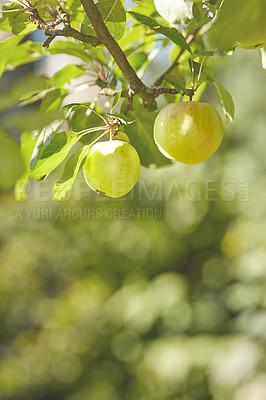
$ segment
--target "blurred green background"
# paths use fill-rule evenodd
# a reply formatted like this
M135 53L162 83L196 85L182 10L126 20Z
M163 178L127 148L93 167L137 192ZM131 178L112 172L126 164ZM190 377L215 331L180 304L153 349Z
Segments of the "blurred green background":
M132 193L118 201L97 197L86 187L81 174L66 201L52 202L52 184L60 172L53 174L53 182L30 183L28 198L22 203L14 202L14 196L4 176L9 167L14 180L21 172L21 160L9 157L1 165L0 224L0 399L43 400L266 400L266 218L265 95L266 73L262 70L258 51L238 51L230 57L217 59L216 77L232 94L236 107L236 121L226 126L224 142L218 152L203 164L192 166L178 164L160 169L142 169L140 182ZM219 108L212 89L208 89L202 100L210 102ZM0 145L1 161L6 155L4 133ZM16 148L15 140L9 147Z

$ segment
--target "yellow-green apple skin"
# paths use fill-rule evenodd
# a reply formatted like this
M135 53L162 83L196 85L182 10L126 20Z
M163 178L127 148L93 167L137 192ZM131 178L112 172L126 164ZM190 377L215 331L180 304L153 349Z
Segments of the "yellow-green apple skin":
M90 149L83 167L84 176L87 183L91 189L97 192L103 193L110 197L116 198L124 196L126 194L134 187L138 180L140 172L140 160L137 152L132 145L122 141L116 140L112 140L105 142L99 142L93 145Z
M154 139L160 151L168 158L173 159L179 162L189 164L197 164L209 158L219 147L223 138L223 124L220 115L214 107L206 103L192 102L170 103L161 110L157 116L154 125Z
M130 143L130 140L127 134L123 132L119 131L117 135L113 136L112 140L119 140L125 142Z

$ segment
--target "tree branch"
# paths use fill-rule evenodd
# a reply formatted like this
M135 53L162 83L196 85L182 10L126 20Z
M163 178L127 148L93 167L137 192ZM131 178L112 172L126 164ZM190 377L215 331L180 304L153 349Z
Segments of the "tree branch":
M179 61L181 57L184 52L184 49L182 48L174 61L167 70L162 73L160 77L156 79L156 80L153 84L153 86L160 86L164 79L164 76L170 73L179 63ZM187 40L186 40L189 45L194 39L196 35L196 32L188 36Z
M144 84L138 77L136 73L128 61L124 53L109 31L103 20L101 15L98 9L92 0L80 0L81 3L95 31L97 36L100 40L106 47L114 59L121 71L123 75L129 84L131 89L134 93L139 95L142 99L144 103L150 110L154 110L156 107L156 103L153 96L147 92L147 88Z
M48 37L46 41L44 42L43 46L48 48L53 39L57 36L71 37L79 40L86 43L90 43L94 47L100 44L100 40L96 36L86 35L74 29L70 25L69 16L59 7L56 8L56 18L51 24L47 24L39 15L37 10L33 6L30 10L30 15L29 20L35 23L39 29L43 29L45 33ZM64 29L56 29L55 27L62 22L64 23Z
M161 95L164 94L169 94L173 95L180 94L180 92L173 88L167 88L160 86L161 87L155 86L149 86L151 87L146 87L147 93L148 93L155 99ZM134 93L133 94L131 89L129 89L121 92L121 97L126 98L128 98L128 103L124 111L124 115L125 113L126 115L129 110L133 110L132 102ZM116 94L120 91L109 88L102 88L99 93L100 95L109 96L116 96ZM193 95L194 97L195 89L193 88L188 88L190 89L186 89L186 91L181 93L182 96L188 96L191 102Z
M99 92L100 95L109 96L113 96L111 97L117 96L115 95L119 93L119 90L112 89L112 88L107 87L102 89ZM121 92L121 97L123 98L127 98L128 96L129 91L127 90L125 90Z
M151 111L155 110L157 106L155 99L162 94L166 93L175 95L179 93L176 89L170 88L165 88L160 86L163 80L165 75L169 73L178 65L180 58L184 52L182 48L175 60L169 68L156 80L152 86L147 87L139 78L127 59L123 51L110 33L106 25L103 20L101 15L93 0L80 0L97 36L86 35L76 30L71 27L69 15L58 6L53 14L53 22L48 24L40 16L34 6L30 4L26 8L30 13L29 20L35 23L39 29L43 29L45 33L48 37L43 46L48 48L53 39L57 36L71 37L90 44L94 47L100 44L105 45L108 50L120 69L124 77L129 84L130 88L121 92L121 97L128 98L128 105L126 110L132 109L132 99L135 94L141 97L146 107ZM119 92L108 87L100 90L100 95L110 96L114 96ZM196 37L197 30L187 38L188 45ZM58 29L55 27L61 23L64 23L64 29ZM190 96L189 90L182 94Z
M146 87L146 90L148 94L154 98L156 98L163 94L170 94L175 95L179 93L176 89L172 88L157 87L151 86L150 87ZM110 96L114 97L120 91L110 88L104 88L99 91L99 95ZM132 92L130 92L130 88L129 90L125 90L121 92L121 97L123 98L127 98L132 97Z

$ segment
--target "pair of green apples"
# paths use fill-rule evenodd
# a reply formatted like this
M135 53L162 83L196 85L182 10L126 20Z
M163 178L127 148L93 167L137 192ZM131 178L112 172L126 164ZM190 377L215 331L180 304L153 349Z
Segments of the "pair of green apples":
M159 113L156 118L154 126L154 139L160 151L168 158L187 164L194 164L202 162L211 156L218 148L222 142L223 134L223 126L221 118L219 114L214 107L206 103L190 102L182 102L178 103L171 103L164 107ZM118 135L118 140L112 140L105 142L99 142L93 145L90 150L87 157L83 168L85 179L88 184L94 191L105 194L111 197L121 197L130 191L135 185L139 177L140 171L140 160L137 152L132 145L125 141L127 137L124 133L124 137Z
M160 111L156 118L154 126L154 139L160 151L168 158L187 164L194 164L202 162L211 156L221 144L223 136L223 125L219 114L213 107L206 103L188 102L170 103ZM140 170L140 159L135 149L122 138L117 138L121 140L114 140L98 143L91 147L83 168L86 181L93 190L104 193L111 197L121 197L130 191L138 181ZM254 49L266 46L266 0L245 1L241 0L224 0L216 22L212 26L210 33L210 39L220 47L226 47L234 44L245 49ZM191 0L195 2L202 0Z

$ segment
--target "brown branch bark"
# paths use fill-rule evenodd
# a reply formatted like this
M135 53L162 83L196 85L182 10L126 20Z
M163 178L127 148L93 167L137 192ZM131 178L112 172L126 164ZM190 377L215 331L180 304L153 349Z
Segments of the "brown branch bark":
M175 95L179 93L176 89L172 88L157 87L151 86L150 87L146 87L147 93L155 98L156 98L163 94L170 94ZM99 95L110 96L114 97L120 91L109 88L104 88L99 91ZM121 96L123 98L128 98L130 94L129 90L126 90L122 91Z
M129 84L131 89L134 93L139 95L142 99L145 105L151 110L156 108L156 103L153 96L147 92L147 88L144 84L138 77L134 70L128 61L124 53L109 31L103 20L101 15L98 9L92 0L80 0L87 15L95 31L98 38L106 47L114 59L121 71L123 75Z

